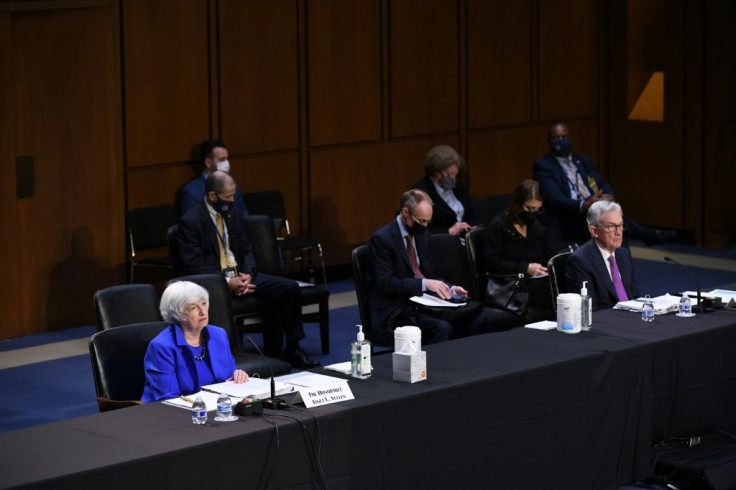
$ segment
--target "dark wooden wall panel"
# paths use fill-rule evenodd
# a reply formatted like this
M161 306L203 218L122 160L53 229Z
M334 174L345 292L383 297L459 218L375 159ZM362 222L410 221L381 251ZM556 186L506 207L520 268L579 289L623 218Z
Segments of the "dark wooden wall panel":
M159 165L129 169L126 174L127 188L127 209L164 204L170 204L175 203L177 193L182 187L196 176L201 175L201 166L197 164L177 164L175 165Z
M16 201L13 205L18 217L16 240L24 245L15 259L23 275L14 285L17 310L21 311L23 333L95 323L90 299L97 288L124 279L120 269L114 267L122 261L125 241L122 231L121 185L122 165L117 153L115 73L116 56L113 25L116 21L115 8L110 7L14 13L12 17L13 75L16 127L14 146L15 154L33 154L35 191L32 198Z
M471 130L484 127L528 123L531 119L531 104L532 100L531 85L531 53L532 33L530 0L510 1L469 0L467 17L468 29L468 125Z
M327 0L318 0L307 3L308 92L309 108L309 146L316 146L378 139L381 133L381 0L358 0L350 2L334 2Z
M390 3L390 96L391 137L455 131L459 129L459 120L458 2L451 0L395 0Z
M295 149L299 144L298 121L298 69L297 2L293 0L220 0L218 15L219 26L217 30L219 53L220 92L219 107L221 122L220 136L227 143L231 154L240 154L274 150Z
M208 81L211 67L208 63L207 0L123 0L122 5L123 24L124 81L126 160L128 166L150 165L165 162L181 162L189 160L192 145L209 137L210 131Z
M598 62L601 52L598 45L599 16L598 12L599 2L594 0L558 0L553 2L539 1L539 119L543 121L591 116L598 115Z

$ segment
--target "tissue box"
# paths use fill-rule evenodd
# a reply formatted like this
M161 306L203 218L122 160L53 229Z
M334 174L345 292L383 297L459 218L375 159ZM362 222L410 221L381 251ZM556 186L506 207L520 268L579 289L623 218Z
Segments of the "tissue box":
M420 351L409 354L403 353L392 353L393 367L393 381L399 381L413 383L427 379L426 360L426 351Z

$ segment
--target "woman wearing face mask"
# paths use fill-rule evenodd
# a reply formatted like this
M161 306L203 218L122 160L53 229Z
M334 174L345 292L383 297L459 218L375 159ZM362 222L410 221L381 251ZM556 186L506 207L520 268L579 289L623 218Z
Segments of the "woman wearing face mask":
M433 220L429 227L430 233L448 233L454 235L463 234L479 224L466 189L457 177L466 164L462 158L455 149L445 144L432 148L428 153L425 160L425 177L416 182L412 187L425 191L433 199Z
M530 277L543 276L548 272L544 265L554 252L549 247L544 227L536 218L542 210L542 199L538 183L533 180L525 180L514 189L506 210L494 218L485 229L483 250L485 271L494 274L508 274L523 273Z

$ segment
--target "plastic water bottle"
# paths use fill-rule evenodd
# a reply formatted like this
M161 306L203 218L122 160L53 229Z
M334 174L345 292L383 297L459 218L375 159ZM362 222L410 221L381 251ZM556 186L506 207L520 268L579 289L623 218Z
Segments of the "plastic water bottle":
M205 403L201 395L197 395L192 407L192 423L196 425L204 425L207 420L207 411Z
M226 422L238 419L232 415L232 400L225 393L221 393L217 400L217 414L214 420L217 421Z
M644 299L644 302L642 306L641 313L641 317L642 321L647 322L654 322L654 308L653 303L651 297L647 294Z
M693 315L691 311L692 306L691 301L689 297L686 293L683 293L679 305L679 311L677 316L684 317L689 317Z

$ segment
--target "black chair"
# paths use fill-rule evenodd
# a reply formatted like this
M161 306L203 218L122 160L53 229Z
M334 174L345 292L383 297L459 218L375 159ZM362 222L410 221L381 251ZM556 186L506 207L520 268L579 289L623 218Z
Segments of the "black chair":
M243 199L246 207L251 215L264 215L270 217L276 230L285 236L278 236L278 245L282 252L282 260L286 263L292 262L300 264L303 270L305 264L311 264L318 259L321 271L323 285L327 283L325 266L322 247L321 243L310 237L292 235L283 198L280 191L273 190L247 193L243 193Z
M130 273L129 282L134 283L134 271L136 266L142 266L164 268L170 268L169 256L160 256L141 258L136 257L137 252L156 249L166 247L167 243L166 231L171 226L177 223L177 216L175 206L167 204L162 205L138 208L129 210L127 214L130 249Z
M119 326L160 320L159 303L160 295L154 286L150 284L127 284L109 287L97 291L94 295L94 306L96 318L96 324L98 332Z
M210 303L209 310L209 323L223 328L228 332L232 350L234 354L236 366L252 375L265 378L271 376L268 367L269 361L275 375L289 373L291 368L290 364L272 357L267 357L268 362L264 361L260 354L251 352L244 352L240 351L239 331L236 325L231 303L231 293L222 275L218 274L199 274L179 277L175 280L190 281L200 285L208 291ZM254 298L247 298L254 301L254 315L264 315L264 305Z
M479 222L486 225L497 215L506 209L508 202L510 198L510 194L498 194L496 195L490 195L481 199L474 199L472 200L477 217Z
M172 225L167 230L167 242L169 258L173 277L178 277L184 273L180 254L179 255L178 236L178 225Z
M558 294L569 292L566 285L565 272L566 263L572 253L568 251L553 256L548 262L547 266L548 270L551 294L551 300L555 312L556 310L557 301L556 299Z
M369 288L368 281L368 274L369 246L366 244L352 249L351 260L353 272L353 277L358 303L360 319L366 339L371 340L375 346L375 341L372 337L372 324L370 319L368 303ZM383 346L390 346L386 342Z
M98 405L100 412L142 404L141 399L145 383L145 377L143 360L150 341L158 335L166 326L166 322L141 323L130 325L122 325L115 328L96 332L89 340L89 350Z
M279 276L283 275L283 271L277 241L276 233L269 216L252 214L244 218L246 233L254 248L254 253L259 272ZM304 285L300 290L301 306L318 305L318 311L311 313L302 313L303 322L317 322L320 326L321 349L323 354L328 354L330 349L329 336L329 290L322 284L308 286Z

